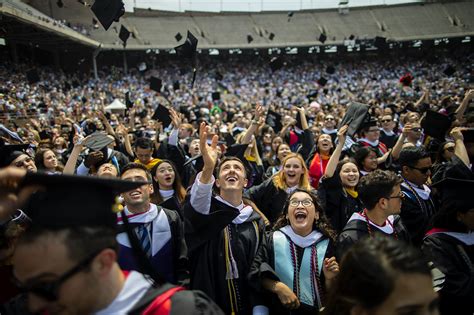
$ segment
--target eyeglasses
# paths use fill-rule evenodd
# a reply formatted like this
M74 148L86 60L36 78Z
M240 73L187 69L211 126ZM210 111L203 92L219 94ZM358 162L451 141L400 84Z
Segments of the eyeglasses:
M445 151L454 152L455 151L455 147L448 147L444 149Z
M404 193L402 192L399 193L399 194L395 196L390 196L386 198L388 199L399 199L403 200L405 197Z
M28 157L20 161L15 162L14 165L14 166L18 167L22 167L25 163L30 163L33 159L30 157Z
M382 123L390 122L393 120L388 119L384 119L386 120L381 120Z
M308 207L312 205L313 203L314 202L310 199L301 200L292 199L289 204L293 207L296 207L301 203L304 207Z
M13 281L20 290L25 293L31 293L36 295L39 297L51 302L59 299L58 295L60 287L65 281L73 276L78 273L86 269L93 260L105 247L89 255L82 261L77 265L62 275L57 279L53 281L44 281L36 283L29 285L24 285L19 282L14 276Z
M327 117L329 118L325 118L324 120L327 121L332 121L335 119L331 117Z
M419 132L423 129L421 128L412 128L411 131L415 132Z
M409 166L410 168L415 169L424 174L425 174L432 169L430 168L432 167L419 168L411 166Z

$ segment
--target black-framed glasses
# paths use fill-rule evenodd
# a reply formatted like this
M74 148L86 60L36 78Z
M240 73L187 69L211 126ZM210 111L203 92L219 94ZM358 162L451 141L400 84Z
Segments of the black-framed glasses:
M425 174L432 169L430 168L432 167L419 168L412 166L408 166L411 168L417 170L422 173Z
M291 199L289 203L291 205L289 206L297 207L300 203L305 207L311 206L313 203L314 202L310 199L301 200Z
M51 281L41 281L27 285L22 284L13 276L13 281L20 290L25 293L31 293L35 295L48 301L55 301L58 299L58 295L60 287L64 282L76 274L82 271L88 267L93 260L105 247L88 256L78 264L55 280Z
M386 120L381 120L382 123L390 122L393 120L388 119L384 119Z
M412 128L411 131L416 132L421 132L422 130L422 128Z
M455 151L455 147L451 146L453 147L448 147L444 149L445 151L454 152Z

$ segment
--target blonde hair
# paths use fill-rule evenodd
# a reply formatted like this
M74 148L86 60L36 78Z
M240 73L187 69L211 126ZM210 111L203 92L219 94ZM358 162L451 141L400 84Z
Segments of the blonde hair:
M310 191L312 189L310 184L309 177L309 172L304 160L300 154L295 153L291 153L286 156L283 160L281 164L281 169L274 175L272 180L275 187L282 190L286 190L288 187L286 183L286 179L284 171L284 167L287 161L292 158L295 158L299 160L302 168L303 168L304 172L301 176L299 181L298 188L303 189Z

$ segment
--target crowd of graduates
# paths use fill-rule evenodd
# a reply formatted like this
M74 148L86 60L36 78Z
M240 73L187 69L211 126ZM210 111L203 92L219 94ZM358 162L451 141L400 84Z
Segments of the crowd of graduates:
M328 314L474 314L474 198L470 195L474 190L474 121L472 75L469 71L470 55L457 59L440 54L432 66L420 57L402 57L395 62L382 57L321 63L301 59L272 60L271 65L243 57L224 61L202 58L196 81L179 70L180 64L167 59L151 70L104 69L98 80L77 74L69 75L44 67L4 63L0 68L1 80L0 119L0 219L1 227L0 258L2 278L1 313L10 314ZM120 110L106 107L116 99L124 102Z

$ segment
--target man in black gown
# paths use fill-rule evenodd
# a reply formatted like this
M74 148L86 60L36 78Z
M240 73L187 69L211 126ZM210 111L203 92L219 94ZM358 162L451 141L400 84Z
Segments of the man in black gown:
M186 223L185 230L190 259L191 271L191 288L201 290L207 294L228 314L251 314L253 302L251 300L252 292L246 280L251 264L263 237L264 225L261 215L251 205L245 204L242 198L244 188L247 183L246 171L242 161L234 157L226 157L219 164L216 171L216 179L213 175L214 169L217 163L217 136L214 136L210 146L206 143L208 131L206 126L203 122L200 127L200 145L204 163L203 171L198 174L184 208ZM215 197L212 191L214 184L219 192Z

